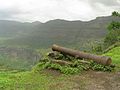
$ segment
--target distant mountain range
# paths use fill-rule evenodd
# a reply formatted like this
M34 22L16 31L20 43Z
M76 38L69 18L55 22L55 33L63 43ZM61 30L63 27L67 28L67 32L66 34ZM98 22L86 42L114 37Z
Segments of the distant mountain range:
M4 44L8 45L12 45L27 46L35 48L47 48L51 46L54 43L67 46L72 46L79 45L77 46L83 45L87 42L91 40L100 40L104 38L107 32L107 30L106 28L110 22L115 21L120 21L120 18L118 17L109 16L105 17L98 17L94 20L88 21L89 22L77 21L70 21L58 19L54 20L51 20L45 23L42 23L38 21L31 23L27 22L23 23L14 21L0 20L0 38L8 38L4 40Z

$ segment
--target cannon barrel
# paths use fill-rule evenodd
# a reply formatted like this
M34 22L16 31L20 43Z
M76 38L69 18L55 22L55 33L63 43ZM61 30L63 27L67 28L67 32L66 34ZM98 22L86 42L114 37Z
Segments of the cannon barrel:
M57 51L62 53L68 55L78 58L82 58L92 60L96 62L97 63L104 65L110 65L112 61L110 57L97 55L87 53L76 50L71 49L59 46L55 44L52 46L52 50L55 51Z

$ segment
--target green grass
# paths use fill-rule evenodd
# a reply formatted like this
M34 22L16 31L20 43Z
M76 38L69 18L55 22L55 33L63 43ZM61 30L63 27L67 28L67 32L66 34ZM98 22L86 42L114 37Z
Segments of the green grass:
M118 47L116 47L112 49L105 54L103 55L110 56L112 59L112 63L116 65L117 65L117 68L118 66L120 71L120 46Z
M8 73L4 72L6 73L1 72L0 75L0 90L4 90L6 88L6 90L7 90L7 88L8 88L12 85L14 84L14 80L10 79L9 77L13 76L12 75Z
M84 81L80 80L78 81L80 82L79 85L73 80L75 80L77 76L68 76L62 75L56 76L48 74L42 73L44 72L40 73L24 72L15 73L9 72L1 72L0 75L0 90L73 90L73 89L75 86L80 88L83 89Z

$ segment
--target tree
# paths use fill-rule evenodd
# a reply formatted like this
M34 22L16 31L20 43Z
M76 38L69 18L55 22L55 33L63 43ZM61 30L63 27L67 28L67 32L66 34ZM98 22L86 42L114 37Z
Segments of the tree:
M115 11L113 13L112 11L112 16L116 16L120 17L120 13L119 13Z
M120 22L111 21L113 22L109 23L111 24L107 26L109 27L107 27L109 31L114 30L120 30Z
M104 44L107 46L109 46L115 43L120 41L120 22L112 21L108 26L108 34L106 36L104 40ZM112 11L112 16L119 16L120 18L120 14L118 12L114 11L113 13Z

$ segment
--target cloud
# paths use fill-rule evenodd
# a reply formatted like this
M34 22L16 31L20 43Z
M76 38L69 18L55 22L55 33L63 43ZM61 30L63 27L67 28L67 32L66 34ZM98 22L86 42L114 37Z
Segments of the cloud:
M92 4L100 3L106 6L113 6L120 5L118 2L120 1L118 0L108 0L110 1L106 0L88 0L88 2L90 2Z
M18 15L23 12L18 9L14 8L8 8L6 9L0 9L0 19L7 19L14 18L14 15Z
M59 19L76 20L89 20L93 19L98 16L105 15L110 15L111 12L115 10L120 10L120 0L108 0L110 1L104 0L21 0L0 0L0 19L6 19L22 21L39 21L37 20L44 22L53 19Z

